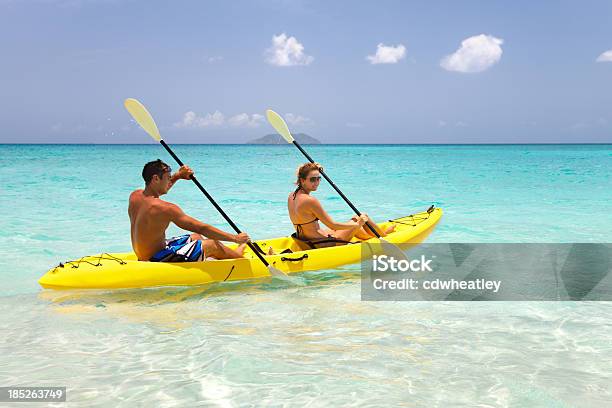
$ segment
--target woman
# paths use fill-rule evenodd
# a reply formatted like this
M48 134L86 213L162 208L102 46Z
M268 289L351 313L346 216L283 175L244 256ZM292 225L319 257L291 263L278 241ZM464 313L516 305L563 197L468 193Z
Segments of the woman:
M288 209L290 218L296 229L295 237L312 248L326 247L345 244L354 237L364 240L370 239L375 236L365 224L367 221L383 237L394 230L394 224L383 231L365 214L353 217L351 221L345 222L337 222L332 219L323 208L319 200L309 194L316 191L320 183L321 177L319 169L323 169L316 163L305 163L298 168L297 173L296 190L288 196ZM329 228L321 228L319 221Z

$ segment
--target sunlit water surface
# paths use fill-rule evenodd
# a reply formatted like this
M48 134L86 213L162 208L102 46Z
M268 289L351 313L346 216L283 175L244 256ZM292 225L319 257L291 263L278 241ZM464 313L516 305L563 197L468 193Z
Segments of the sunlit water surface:
M601 407L611 404L612 305L604 302L361 302L358 266L304 274L301 286L269 279L192 288L170 288L108 292L41 291L36 281L52 264L99 251L122 251L129 248L129 225L126 210L128 192L141 185L140 172L144 161L167 157L158 145L145 146L0 146L0 234L3 244L0 260L1 385L67 385L69 403L85 406L239 406L250 405L333 406L341 405L430 407L467 406ZM612 236L611 197L612 149L608 146L318 146L309 149L353 201L377 220L395 217L436 205L445 208L444 218L428 242L610 242ZM176 146L177 153L196 170L200 179L239 225L255 238L283 235L291 231L284 205L300 155L286 146ZM230 229L190 183L181 181L167 197L192 214L218 226ZM317 194L335 218L348 218L351 214L326 185Z

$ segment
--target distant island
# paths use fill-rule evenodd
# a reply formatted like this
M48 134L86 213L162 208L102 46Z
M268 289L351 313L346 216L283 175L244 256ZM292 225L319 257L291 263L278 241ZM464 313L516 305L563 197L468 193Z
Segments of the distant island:
M269 134L247 142L247 144L266 144L270 145L287 144L287 143L280 135L276 134ZM323 144L319 140L306 134L302 133L292 135L299 144Z

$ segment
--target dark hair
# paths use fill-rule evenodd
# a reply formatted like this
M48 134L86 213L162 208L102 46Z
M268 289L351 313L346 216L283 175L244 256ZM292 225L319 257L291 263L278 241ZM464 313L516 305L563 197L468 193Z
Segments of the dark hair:
M149 184L152 179L154 175L158 175L158 177L162 178L164 173L170 171L170 166L165 163L159 159L149 162L145 165L142 172L142 176L145 182L145 184Z

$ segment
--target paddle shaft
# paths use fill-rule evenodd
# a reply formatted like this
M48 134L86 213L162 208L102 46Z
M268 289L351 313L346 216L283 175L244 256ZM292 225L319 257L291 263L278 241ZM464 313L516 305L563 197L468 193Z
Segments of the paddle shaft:
M237 226L217 203L201 184L193 174L190 178L199 189L207 198L228 223L229 223L236 233L240 234L242 232ZM180 166L184 165L183 163L167 144L166 144L164 140L160 140L160 143L172 157ZM252 242L248 241L247 244L249 247L268 268L269 264L257 249Z
M333 182L324 172L322 169L318 169L320 173L325 179L344 200L358 216L361 216L361 213ZM314 164L315 162L305 150L301 146L295 139L292 143L293 143L310 162ZM369 222L365 222L367 226L377 238L381 238L380 234L379 234Z

